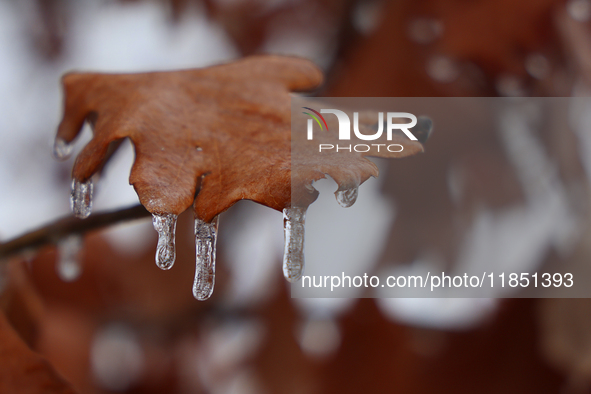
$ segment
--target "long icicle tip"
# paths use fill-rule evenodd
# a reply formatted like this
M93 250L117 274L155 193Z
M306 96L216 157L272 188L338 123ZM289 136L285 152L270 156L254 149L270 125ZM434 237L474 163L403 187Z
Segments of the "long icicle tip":
M193 295L197 300L202 301L209 299L213 293L215 281L216 244L219 218L216 216L211 223L207 223L197 218L195 220L195 234L196 256L196 269L193 287Z
M155 257L156 265L163 270L171 269L174 264L176 256L175 243L175 237L176 225L178 216L173 214L165 214L163 215L153 214L153 224L154 228L158 233L158 240L157 249Z
M72 183L70 201L70 205L73 212L76 217L83 219L87 218L91 214L92 208L93 181L90 179L83 183L73 178Z
M305 219L307 208L295 207L283 209L284 225L284 237L285 241L284 245L283 268L284 277L290 282L298 281L302 275L304 267L304 246L305 224Z

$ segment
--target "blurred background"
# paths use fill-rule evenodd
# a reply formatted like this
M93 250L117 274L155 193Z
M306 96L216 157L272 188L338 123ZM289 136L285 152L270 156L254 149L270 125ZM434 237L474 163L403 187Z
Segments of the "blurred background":
M149 219L115 226L79 239L74 237L12 260L0 268L0 391L31 393L418 393L586 393L591 391L591 302L587 299L291 299L280 268L283 245L282 214L244 200L221 216L216 290L210 300L198 303L191 294L194 266L193 218L189 212L180 216L177 231L177 261L172 271L162 271L155 266L156 234ZM541 96L587 96L591 79L591 2L587 0L347 0L162 0L158 1L4 0L0 4L0 236L2 242L69 214L70 171L74 160L59 163L50 157L54 133L61 116L60 76L67 71L129 72L202 67L257 53L295 54L311 59L326 72L326 82L317 95L352 97ZM314 184L322 194L308 211L306 243L307 264L364 263L355 269L368 274L427 264L458 269L492 259L528 271L553 264L585 266L591 255L589 219L589 177L591 173L591 106L580 100L568 110L568 125L546 122L546 108L507 108L506 123L435 131L424 154L398 161L379 161L381 176L362 185L356 205L345 210L337 205L332 195L336 187L328 180ZM127 183L134 150L127 141L112 159L95 190L95 212L137 204L137 196ZM379 237L375 254L359 260L360 247ZM92 136L88 128L74 147L78 151Z

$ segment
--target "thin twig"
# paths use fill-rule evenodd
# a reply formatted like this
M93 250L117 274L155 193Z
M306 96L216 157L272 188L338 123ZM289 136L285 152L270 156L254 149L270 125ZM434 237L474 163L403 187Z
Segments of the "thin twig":
M41 228L25 234L4 243L0 243L0 261L17 254L36 249L47 244L56 244L59 240L72 234L84 234L119 222L136 220L152 215L141 205L136 205L131 207L115 211L97 213L92 215L86 219L79 219L71 216L59 219L56 221Z

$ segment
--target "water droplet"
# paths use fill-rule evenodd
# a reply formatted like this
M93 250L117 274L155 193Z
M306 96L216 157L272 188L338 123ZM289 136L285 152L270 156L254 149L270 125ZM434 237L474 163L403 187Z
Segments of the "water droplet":
M55 143L54 141L53 153L54 157L59 160L64 160L68 159L72 151L73 145L65 141L64 139L60 138L56 138Z
M304 245L305 223L305 217L307 208L295 207L283 209L284 225L284 237L285 239L283 261L283 269L284 277L290 282L294 282L300 279L304 268Z
M171 214L157 215L159 214L153 214L153 224L154 228L158 233L158 243L155 257L156 265L163 270L169 270L174 264L176 255L175 246L175 235L177 219L177 215Z
M72 182L72 189L70 198L70 202L71 208L75 216L82 219L87 218L90 214L92 210L92 205L93 183L91 179L83 183L75 179Z
M81 236L74 234L62 239L58 244L57 259L57 265L56 267L57 273L61 280L68 282L72 282L79 278L82 272L81 265L81 252L83 248L83 240Z
M452 82L457 79L460 73L458 68L457 63L448 57L444 56L434 56L429 59L426 66L428 75L434 80L441 83L448 83Z
M548 60L544 55L540 54L530 54L526 59L525 63L525 67L527 71L532 77L540 80L544 79L548 77L550 73L550 64Z
M352 206L355 202L358 196L358 187L348 189L344 190L337 190L335 193L336 199L340 206L347 208Z
M591 17L591 2L588 0L571 0L566 4L567 11L571 18L579 22L587 22Z
M195 219L195 233L196 255L196 269L193 287L193 294L196 299L202 301L207 300L212 295L215 282L216 243L219 219L217 216L209 224L199 219Z
M411 40L417 43L426 45L431 43L441 36L443 32L443 23L437 19L429 18L416 18L410 22L408 26L407 33Z

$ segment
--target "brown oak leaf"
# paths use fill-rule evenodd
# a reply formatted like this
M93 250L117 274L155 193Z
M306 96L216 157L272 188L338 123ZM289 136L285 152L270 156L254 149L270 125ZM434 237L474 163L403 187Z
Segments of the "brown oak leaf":
M142 203L150 212L158 214L179 214L194 204L195 216L207 223L239 200L248 199L278 210L292 206L291 187L300 198L295 203L306 206L317 197L310 184L328 174L344 189L361 183L371 176L377 176L376 166L360 154L318 156L308 153L309 140L294 141L298 171L292 186L291 115L291 91L308 91L319 86L323 78L321 71L309 61L301 58L274 56L253 56L227 64L200 69L132 74L69 73L62 78L65 91L65 113L57 134L57 141L71 142L77 135L86 119L93 125L94 136L78 156L73 169L73 178L85 183L101 166L106 157L110 143L125 138L130 138L134 145L136 156L130 179ZM420 143L400 137L398 142L405 146L404 152L388 155L400 158L423 150ZM360 127L366 129L370 121L361 115ZM328 140L336 136L326 135L323 139Z

